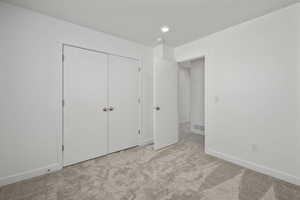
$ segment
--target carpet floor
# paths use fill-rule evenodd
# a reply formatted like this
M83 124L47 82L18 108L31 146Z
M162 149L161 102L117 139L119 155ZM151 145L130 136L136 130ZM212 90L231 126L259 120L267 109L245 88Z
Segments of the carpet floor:
M224 161L208 155L204 153L204 137L199 135L187 134L179 143L159 151L154 151L151 145L134 148L119 152L64 168L63 170L6 186L0 188L0 199L3 200L300 200L300 187L282 181Z

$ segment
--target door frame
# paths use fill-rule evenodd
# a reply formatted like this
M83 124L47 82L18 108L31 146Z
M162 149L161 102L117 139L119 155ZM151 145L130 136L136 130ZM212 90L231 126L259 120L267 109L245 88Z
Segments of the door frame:
M139 62L139 75L138 80L139 78L139 84L138 88L139 98L136 100L139 101L138 107L139 113L138 119L139 119L138 125L139 129L137 130L138 144L136 144L140 146L143 133L142 121L143 107L143 99L142 82L143 78L142 74L143 70L142 60L140 57L139 59L132 57L125 56L105 51L97 50L84 47L67 43L61 43L61 48L60 46L61 52L60 51L61 59L61 70L58 71L60 72L59 79L59 133L58 142L57 153L58 163L60 164L60 168L64 168L64 106L65 102L64 95L64 63L65 57L64 52L64 47L68 47L77 48L88 51L100 53L105 54L108 56L112 55L134 60Z
M204 128L205 126L204 133L204 150L206 154L207 152L207 144L208 128L208 88L208 66L209 62L210 54L207 50L206 52L200 52L195 55L191 56L187 56L186 58L176 58L176 62L178 63L187 61L196 60L202 58L204 58L204 98Z

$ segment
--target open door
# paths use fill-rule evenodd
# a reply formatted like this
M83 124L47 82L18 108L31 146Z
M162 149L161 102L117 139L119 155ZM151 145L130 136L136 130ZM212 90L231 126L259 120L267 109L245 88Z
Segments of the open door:
M178 142L178 107L177 103L178 99L177 93L178 85L178 67L176 62L171 61L164 59L157 59L154 63L154 126L154 148L157 150Z

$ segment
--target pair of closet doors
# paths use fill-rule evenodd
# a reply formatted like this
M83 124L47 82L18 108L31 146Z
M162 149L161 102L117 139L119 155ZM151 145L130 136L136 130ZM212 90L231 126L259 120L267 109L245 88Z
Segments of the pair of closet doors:
M64 149L63 154L64 166L70 165L124 149L138 145L139 115L139 61L137 60L86 49L64 45L63 80L63 94L64 98L63 117L63 144Z

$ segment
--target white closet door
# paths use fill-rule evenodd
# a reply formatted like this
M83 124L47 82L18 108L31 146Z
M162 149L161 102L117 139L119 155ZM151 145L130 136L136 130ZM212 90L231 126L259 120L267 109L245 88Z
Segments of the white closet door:
M139 66L139 62L135 60L116 56L109 56L109 105L114 109L109 112L109 152L113 152L135 146L138 144L139 112L138 100L139 94L139 74L138 70Z
M65 101L64 112L64 166L73 164L107 154L108 148L108 120L107 122L108 112L103 112L103 108L107 107L107 92L108 82L107 77L108 71L108 64L107 66L108 57L106 54L65 46L64 51L65 58L64 65L64 97Z

